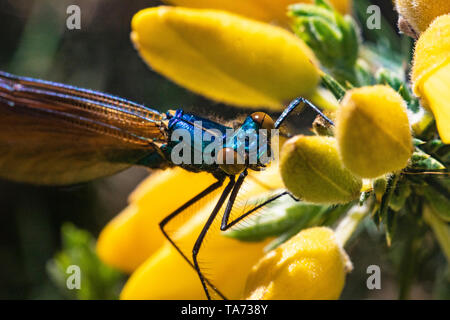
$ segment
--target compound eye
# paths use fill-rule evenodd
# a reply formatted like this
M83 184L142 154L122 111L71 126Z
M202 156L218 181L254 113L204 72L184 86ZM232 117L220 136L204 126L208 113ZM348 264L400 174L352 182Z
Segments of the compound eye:
M230 175L236 175L241 173L246 168L241 156L233 149L231 148L222 148L217 155L217 162L222 171Z
M257 123L261 129L264 129L269 130L274 129L274 122L272 118L267 114L263 112L256 112L252 114L251 113L251 117L255 123Z

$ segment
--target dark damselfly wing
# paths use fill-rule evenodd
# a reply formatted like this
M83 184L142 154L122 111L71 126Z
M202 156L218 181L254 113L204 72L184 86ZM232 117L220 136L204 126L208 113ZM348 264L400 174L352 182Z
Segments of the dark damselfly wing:
M78 183L113 174L141 161L159 152L158 144L165 141L164 131L161 114L144 106L119 98L98 92L51 82L15 76L0 71L0 177L15 181L38 184L61 185ZM163 167L168 164L157 160L152 167Z

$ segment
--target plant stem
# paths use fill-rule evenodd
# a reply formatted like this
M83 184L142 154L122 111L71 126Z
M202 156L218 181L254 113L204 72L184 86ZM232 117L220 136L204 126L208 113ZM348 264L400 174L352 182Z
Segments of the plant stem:
M352 207L347 213L345 217L344 217L336 228L335 233L336 239L343 248L356 230L359 225L364 219L370 211L371 203L370 199L361 206L358 204Z

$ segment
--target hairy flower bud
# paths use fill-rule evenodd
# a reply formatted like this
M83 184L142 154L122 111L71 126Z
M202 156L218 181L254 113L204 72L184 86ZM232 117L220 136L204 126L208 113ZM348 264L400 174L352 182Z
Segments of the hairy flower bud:
M316 89L320 78L316 60L313 53L304 42L285 29L218 10L206 10L164 6L142 10L133 17L131 38L143 59L155 70L182 86L217 101L237 105L251 107L266 107L274 109L281 109L284 102L299 96L311 96Z
M327 299L338 299L344 286L346 273L352 269L348 256L338 243L332 230L324 227L317 227L304 230L276 249L269 252L254 266L248 277L244 295L247 299L254 300L258 299L271 300L284 299L288 300L293 299L297 300L306 299L310 300Z
M359 88L348 91L342 102L337 115L336 128L336 137L338 142L340 155L345 166L355 174L363 178L374 178L390 172L403 169L407 164L413 150L411 133L406 108L406 104L400 95L390 87L382 85Z
M319 136L296 136L285 143L281 152L280 161L280 169L284 184L296 197L309 202L320 203L345 203L358 198L362 185L362 181L345 168L339 158L335 139L331 137Z
M416 34L424 32L434 19L439 16L445 14L450 13L450 1L446 0L395 0L396 9L398 12L401 19L399 25L402 31L410 36L411 31ZM401 22L404 18L405 22ZM409 28L413 30L408 30Z

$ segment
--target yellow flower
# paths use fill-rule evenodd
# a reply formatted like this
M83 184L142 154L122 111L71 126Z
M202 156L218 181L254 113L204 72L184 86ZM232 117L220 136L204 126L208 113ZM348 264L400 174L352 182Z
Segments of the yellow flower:
M435 18L445 14L450 13L450 1L446 0L395 0L396 9L401 17L406 20L410 27L418 34L424 32Z
M130 196L130 204L102 230L97 243L97 253L104 262L126 272L132 272L163 245L165 239L159 227L159 222L168 215L214 182L215 178L207 173L194 173L178 168L156 172L143 182L139 186Z
M304 230L276 249L269 252L253 267L247 281L244 296L248 299L270 299L275 300L279 299L294 300L306 299L313 300L338 299L344 286L346 273L352 268L348 257L337 241L331 228L317 227Z
M284 29L222 11L168 7L163 6L140 11L133 17L131 38L144 61L155 70L182 86L217 101L242 106L278 109L287 101L299 96L312 96L320 80L318 64L311 50L296 36Z
M154 175L140 185L130 198L130 205L102 231L97 246L97 251L102 261L128 272L134 272L126 284L121 294L121 299L206 299L197 274L162 235L158 225L162 219L213 182L215 180L210 174L191 173L178 168ZM267 242L245 243L224 236L220 231L218 219L211 229L199 255L200 266L204 262L207 268L206 275L211 270L211 280L227 297L237 299L241 297L247 275L250 269L263 254L263 249ZM174 221L174 225L169 224L168 229L172 236L188 257L192 258L192 247L221 191L220 189L216 195L193 206L190 212L186 212L187 218ZM253 177L275 189L282 187L277 164L273 164L266 171L259 173L251 173ZM248 179L245 188L245 199L268 190L255 180ZM237 204L234 213L243 213L245 203ZM232 274L233 281L228 280Z
M286 14L288 6L297 3L313 3L314 0L244 0L239 1L221 0L165 0L167 3L184 7L199 8L207 8L223 10L235 13L255 19L270 23L278 24L286 27L289 23L289 19ZM352 0L330 0L331 4L342 14L349 14L351 10L352 4Z
M345 168L340 159L338 154L336 141L333 137L317 136L302 136L301 135L292 138L285 143L282 149L280 157L280 169L284 184L295 196L305 201L317 203L346 203L359 197L362 181Z
M415 94L420 97L424 106L431 110L436 120L438 130L443 142L450 144L450 108L449 104L450 98L450 15L445 15L436 19L432 24L421 36L416 45L412 76L413 85Z
M412 145L412 137L406 109L406 103L398 93L390 87L381 85L353 89L348 91L342 102L337 115L336 126L336 134L339 152L345 166L355 174L363 178L374 178L390 172L403 169L407 164L413 150Z

